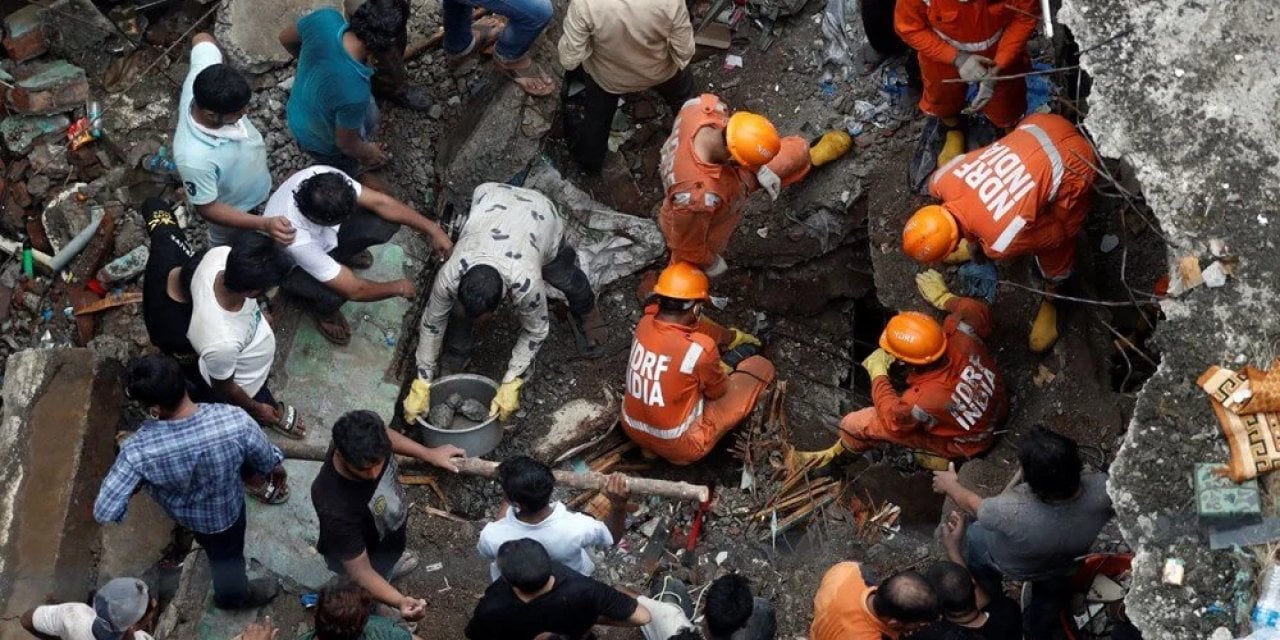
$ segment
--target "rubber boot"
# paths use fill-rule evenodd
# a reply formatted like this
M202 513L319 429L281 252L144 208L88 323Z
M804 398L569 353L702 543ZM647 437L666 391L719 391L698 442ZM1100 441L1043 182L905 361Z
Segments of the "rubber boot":
M1052 347L1058 338L1057 318L1056 307L1052 301L1045 299L1041 303L1033 323L1029 336L1029 348L1036 353L1043 353Z
M964 131L957 129L949 129L946 134L944 144L937 158L937 165L940 169L948 162L965 151L965 140Z
M810 148L809 154L812 167L819 167L829 163L845 155L852 147L853 142L851 136L843 130L832 130L825 133L817 143Z
M787 458L786 463L788 468L793 472L805 467L816 469L829 465L838 458L849 451L839 439L832 446L826 449L817 451L793 451Z
M922 469L932 471L945 471L949 468L950 460L940 455L924 450L916 449L911 452L913 456L916 466Z

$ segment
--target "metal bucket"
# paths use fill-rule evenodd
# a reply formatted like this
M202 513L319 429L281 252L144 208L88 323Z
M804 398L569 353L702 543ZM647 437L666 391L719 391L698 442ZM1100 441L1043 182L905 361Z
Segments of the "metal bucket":
M502 440L503 432L502 426L496 417L492 417L472 427L453 430L439 429L427 422L426 417L435 406L444 402L455 393L467 398L475 399L487 406L496 395L498 384L487 377L471 374L455 374L440 378L432 382L430 390L430 406L417 421L422 435L422 442L428 447L436 447L449 444L457 446L466 451L468 457L480 457L494 450Z

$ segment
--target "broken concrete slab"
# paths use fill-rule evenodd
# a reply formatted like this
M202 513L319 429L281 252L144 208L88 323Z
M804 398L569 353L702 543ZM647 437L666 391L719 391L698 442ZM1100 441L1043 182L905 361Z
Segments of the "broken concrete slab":
M1280 103L1280 76L1267 56L1280 46L1277 5L1266 0L1253 0L1210 6L1179 0L1143 2L1066 0L1059 15L1085 51L1080 63L1094 78L1086 124L1104 156L1124 158L1133 167L1167 242L1170 273L1180 255L1200 253L1206 238L1221 238L1246 267L1223 288L1198 288L1169 303L1154 339L1163 355L1159 368L1140 393L1126 439L1113 466L1109 487L1124 538L1135 551L1132 586L1126 601L1128 615L1148 639L1208 637L1222 621L1201 612L1235 600L1236 575L1242 555L1207 549L1196 524L1191 471L1211 450L1223 461L1226 456L1208 400L1192 380L1209 365L1237 361L1263 366L1272 358L1272 338L1280 332L1280 318L1274 311L1280 267L1274 250L1274 212L1258 204L1280 202L1280 112L1266 106ZM1179 557L1187 568L1185 585L1163 584L1161 568L1167 559Z
M83 107L90 97L88 81L84 69L60 60L49 63L22 67L15 73L16 79L13 88L8 90L6 97L9 108L18 113L28 115L52 115Z
M121 46L128 46L123 43L117 27L99 10L92 0L54 0L45 4L43 19L48 28L55 32L50 40L50 50L56 54L81 65L89 65L95 73L103 68L113 59L104 53L103 44L113 40Z
M606 386L603 390L604 402L599 402L580 398L569 401L556 410L552 417L552 423L544 435L535 442L531 450L531 457L549 463L565 452L611 429L618 419L618 398Z
M9 58L20 63L45 53L48 49L47 30L42 15L44 9L39 5L32 4L21 8L8 15L4 20L5 30L3 44L4 49Z
M21 155L30 152L37 140L45 136L53 137L61 135L70 126L70 119L65 115L60 114L51 116L33 116L11 115L0 122L0 135L7 149L15 154Z
M0 639L9 640L27 636L14 622L22 612L51 596L61 601L80 601L92 588L100 530L91 513L100 482L113 460L113 443L123 399L118 361L99 358L89 349L59 348L20 351L8 357L3 393L3 412L0 436L0 536L0 601L4 601Z
M102 528L101 553L98 564L99 584L116 577L142 577L161 559L166 548L172 542L175 525L164 510L145 492L140 492L132 498L123 523Z
M278 39L280 32L304 15L318 9L329 7L344 11L343 1L339 0L275 0L271 2L262 2L258 0L222 0L219 10L215 36L235 67L251 73L262 73L289 63L293 59L281 45Z

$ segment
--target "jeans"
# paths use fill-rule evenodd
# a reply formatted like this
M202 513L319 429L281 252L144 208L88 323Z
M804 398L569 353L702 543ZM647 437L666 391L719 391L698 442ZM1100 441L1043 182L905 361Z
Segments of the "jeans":
M447 55L458 55L469 48L473 39L472 26L474 8L480 7L507 18L507 24L496 44L495 55L501 60L512 61L522 58L553 17L554 10L550 0L443 0L442 17L445 33L443 48Z
M568 307L576 323L595 307L595 298L586 275L578 265L576 251L566 244L562 244L555 258L542 267L543 280L564 294L568 302ZM460 304L455 304L445 334L441 358L442 369L453 371L463 369L469 360L474 343L474 321L463 312Z
M324 165L336 168L354 179L363 173L360 160L341 152L331 153L320 153L307 150L307 153L312 157L316 164ZM361 127L360 136L362 140L367 141L375 136L380 124L380 112L375 101L371 98L366 110L365 120Z
M248 579L245 568L244 547L247 518L243 504L241 513L237 521L227 530L212 534L193 532L196 541L205 549L211 568L215 607L226 609L239 608L245 604L250 596Z
M1023 611L1023 624L1024 632L1028 638L1049 639L1061 636L1062 628L1060 618L1070 599L1069 576L1075 567L1062 567L1058 575L1038 575L1032 578L1012 576L1030 584L1031 599ZM1003 571L994 564L987 549L989 538L981 523L972 523L963 540L963 551L967 565L976 582L989 593L1002 593Z
M569 72L568 78L581 80L586 86L582 96L583 113L580 123L566 117L566 137L574 158L584 171L595 174L602 170L608 150L608 142L619 96L605 90L587 73L580 69ZM676 75L653 88L676 113L693 92L693 79L686 69L682 69ZM566 92L570 83L566 81L564 85Z
M338 235L338 245L328 254L341 263L372 246L388 242L400 226L385 220L370 211L360 208L341 225ZM333 316L347 300L325 284L318 281L304 270L295 266L289 273L282 284L282 289L295 298L309 313L322 318Z

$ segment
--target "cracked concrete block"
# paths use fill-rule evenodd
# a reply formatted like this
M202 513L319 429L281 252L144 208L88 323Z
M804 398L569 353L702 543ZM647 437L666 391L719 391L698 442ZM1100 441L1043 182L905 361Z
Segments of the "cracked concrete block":
M63 60L22 69L17 72L18 78L13 87L7 93L7 103L10 109L20 114L33 115L52 115L66 112L85 105L90 96L88 80L84 70Z
M46 52L48 48L47 31L42 17L43 7L32 4L11 13L5 19L5 30L3 45L6 54L16 62L24 62Z
M44 116L30 116L12 115L0 122L0 137L8 149L15 154L23 155L30 152L36 140L44 136L59 136L70 126L70 120L66 115Z
M235 67L251 73L262 73L289 63L293 59L279 42L278 37L282 30L293 23L300 17L318 9L329 7L344 11L343 0L274 0L268 3L257 0L222 0L219 10L215 36Z
M14 640L28 636L16 625L16 616L50 596L62 601L81 601L93 587L100 529L92 517L92 506L102 479L113 460L114 437L122 403L119 362L96 358L89 349L62 348L27 350L8 357L0 429L0 601L3 605L0 640Z

